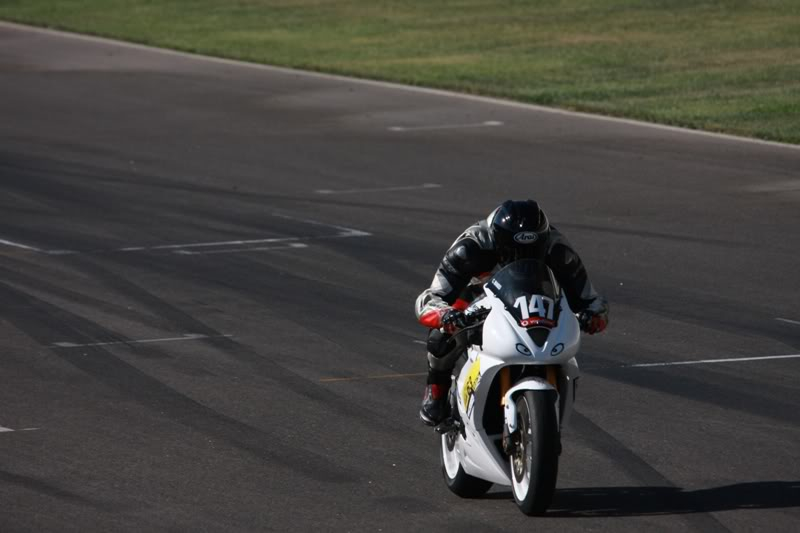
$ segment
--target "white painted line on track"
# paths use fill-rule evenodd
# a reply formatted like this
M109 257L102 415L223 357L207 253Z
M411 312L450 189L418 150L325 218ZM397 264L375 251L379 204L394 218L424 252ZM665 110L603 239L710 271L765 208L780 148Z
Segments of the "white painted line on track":
M426 341L418 340L414 340L411 342L424 345L427 345L427 343Z
M623 365L624 368L634 368L655 367L704 364L739 362L766 360L784 359L795 358L800 358L800 354L791 354L787 355L780 355L755 357L733 358L714 359L687 361L670 362L650 363L627 365Z
M782 318L775 318L775 320L779 321L796 325L800 325L800 321L798 321Z
M120 345L167 342L184 341L215 338L228 338L233 336L229 334L214 335L196 334L186 334L180 337L150 339L119 341L88 343L56 342L49 347L62 348L90 347L97 346Z
M64 255L77 254L81 252L79 252L71 250L40 250L40 253L41 252L48 255Z
M443 185L432 183L427 183L419 185L401 186L381 188L371 188L351 189L341 190L321 189L314 191L314 193L327 195L360 193L383 192L388 192L414 190L424 189L441 188Z
M0 244L8 246L22 249L31 251L40 252L41 250L37 248L8 240L0 239Z
M298 249L307 248L308 244L299 241L306 241L357 237L367 237L372 235L371 233L347 227L292 216L279 213L271 213L272 216L319 227L335 229L338 233L331 235L279 238L256 240L230 241L218 243L199 243L192 245L167 245L159 248L172 248L174 253L184 255L202 255L259 251L267 251L283 249ZM197 251L185 250L185 248L200 248L208 246L217 246L268 243L289 243L285 246L278 246L254 247L213 250L201 250Z
M297 237L287 237L285 238L273 238L242 240L220 241L201 243L178 244L151 246L152 247L132 247L120 248L115 251L126 251L169 250L175 249L198 248L242 245L253 244L260 244L293 241L301 239Z
M202 255L254 251L263 251L294 248L296 249L309 247L308 245L296 241L303 241L338 238L361 237L372 236L367 232L342 226L292 216L279 213L271 213L271 216L315 226L334 229L339 232L333 235L286 237L208 242L204 243L174 244L166 245L126 247L117 249L116 251L126 252L160 250L171 250L175 253L183 255ZM251 247L208 251L190 251L186 249L265 244L268 243L291 243L287 246Z
M545 113L634 126L671 132L694 136L700 136L738 142L795 150L800 150L800 145L795 145L777 142L672 126L622 118L599 115L495 98L401 84L397 83L363 79L248 62L237 60L205 56L198 54L160 48L118 40L32 26L23 24L0 21L0 27L20 30L99 44L113 45L118 47L219 64L326 80L336 81L430 95Z
M11 432L33 431L36 431L40 429L35 427L28 428L14 429L0 426L0 433Z
M475 128L494 127L504 126L504 123L499 121L485 121L480 123L460 124L431 125L429 126L394 126L387 128L389 131L396 132L431 131L442 130Z
M329 235L286 237L273 237L269 238L187 243L147 246L128 246L110 250L116 252L140 252L166 250L183 255L198 255L202 254L273 250L295 248L293 249L307 248L308 245L296 241L359 237L367 237L373 234L356 229L307 219L299 218L279 213L270 213L274 217L335 230L339 233ZM69 250L45 250L7 240L0 239L0 245L4 244L29 251L51 255L63 255L89 253ZM192 252L186 249L220 248L239 245L239 248L221 250ZM289 242L288 246L271 246L242 248L240 246ZM436 184L425 184L425 187L440 187Z
M317 226L327 227L339 230L342 234L337 236L347 237L354 236L371 236L370 233L342 226L321 222L314 220L297 217L280 213L272 213L271 215L276 217Z
M267 251L285 249L290 249L307 248L309 245L302 243L291 243L286 246L253 247L247 248L224 249L220 250L203 250L199 251L179 250L175 250L174 253L182 255L199 255L220 254L244 252L263 251Z

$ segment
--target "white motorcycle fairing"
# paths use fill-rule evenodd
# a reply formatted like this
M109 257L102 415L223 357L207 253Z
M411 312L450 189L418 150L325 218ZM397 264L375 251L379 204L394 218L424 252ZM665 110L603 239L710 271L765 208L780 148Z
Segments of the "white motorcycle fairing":
M580 345L580 327L565 298L560 292L557 303L547 297L534 301L534 297L517 302L524 318L538 314L542 321L553 317L556 304L559 308L557 322L539 337L545 341L541 345L537 344L527 328L521 326L508 310L509 306L498 297L500 286L494 279L485 285L486 297L473 304L471 310L484 309L490 310L483 325L482 344L470 346L467 351L467 360L461 369L455 383L456 404L463 427L456 440L453 450L464 471L469 475L501 485L510 486L509 459L502 450L503 432L488 433L485 424L487 409L491 410L489 417L501 417L507 435L517 430L517 414L514 398L524 390L552 390L559 430L565 426L571 412L579 370L575 357ZM492 386L502 368L511 367L519 372L525 367L544 365L561 369L543 372L543 376L525 376L514 383L501 398Z

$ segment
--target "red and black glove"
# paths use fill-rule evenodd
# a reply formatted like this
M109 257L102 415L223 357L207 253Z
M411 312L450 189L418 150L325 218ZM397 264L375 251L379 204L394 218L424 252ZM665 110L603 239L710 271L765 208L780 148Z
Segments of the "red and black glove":
M588 311L584 311L580 313L579 320L581 330L591 334L599 333L606 329L608 322L608 314L605 310L599 313L595 313Z
M443 315L441 321L444 332L451 335L467 326L467 322L465 314L461 311L451 308Z
M419 320L421 324L430 328L437 329L441 328L446 333L452 335L460 329L466 326L466 318L463 312L451 307L444 307L429 311L422 315Z

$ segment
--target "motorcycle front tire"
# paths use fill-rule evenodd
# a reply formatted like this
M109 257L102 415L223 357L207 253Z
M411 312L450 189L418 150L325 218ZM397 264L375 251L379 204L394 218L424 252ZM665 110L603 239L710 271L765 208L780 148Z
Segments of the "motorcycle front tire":
M522 512L528 515L543 515L551 503L555 490L558 468L560 438L556 410L556 394L552 391L526 391L516 397L518 435L515 449L510 462L510 473L512 480L512 491L515 501Z

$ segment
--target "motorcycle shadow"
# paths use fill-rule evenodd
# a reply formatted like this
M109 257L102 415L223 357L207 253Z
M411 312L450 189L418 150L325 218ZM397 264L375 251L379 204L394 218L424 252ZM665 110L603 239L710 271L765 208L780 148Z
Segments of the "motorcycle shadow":
M701 513L742 509L762 509L800 507L800 481L770 481L741 483L707 489L688 491L675 487L602 487L557 489L552 503L545 516L554 517L622 517L655 515ZM486 498L493 499L513 498L509 491L489 493Z

